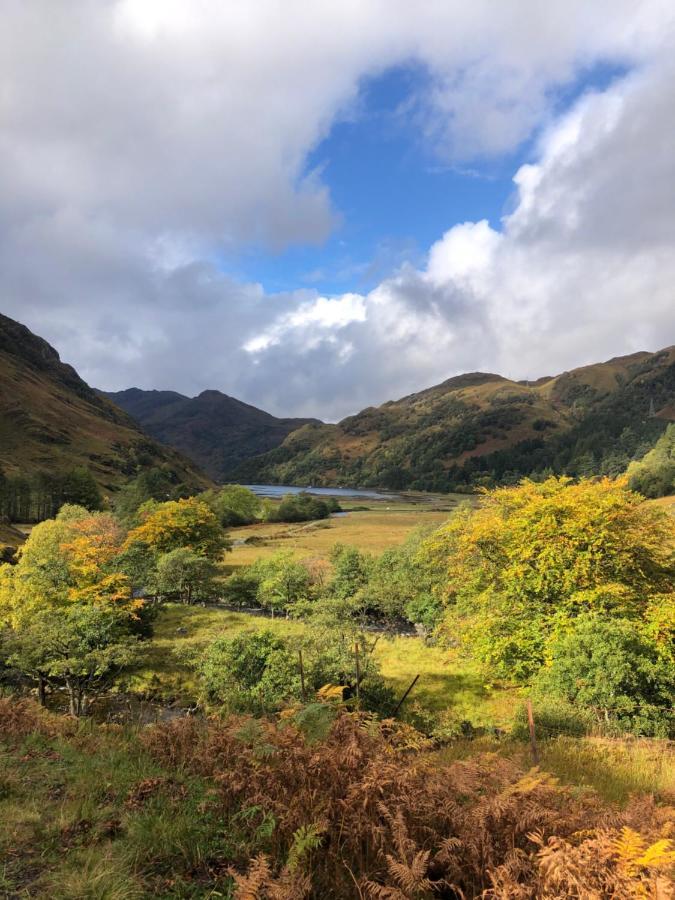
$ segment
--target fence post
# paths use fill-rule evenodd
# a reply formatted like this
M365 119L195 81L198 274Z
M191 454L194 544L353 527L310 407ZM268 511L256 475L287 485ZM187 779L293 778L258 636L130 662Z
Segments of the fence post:
M529 732L532 757L533 762L535 766L539 766L539 758L536 740L532 701L528 697L527 704L527 711Z
M355 657L356 679L356 691L357 709L360 709L360 686L361 676L360 667L359 650L358 641L354 644Z
M302 651L300 648L298 651L299 661L299 665L301 681L301 690L303 702L306 700L306 694L305 681L303 660Z

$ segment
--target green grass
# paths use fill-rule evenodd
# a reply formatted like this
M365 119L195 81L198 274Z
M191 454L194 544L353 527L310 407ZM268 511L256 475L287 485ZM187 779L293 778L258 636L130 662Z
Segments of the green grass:
M212 888L200 890L200 880L215 882L211 866L214 860L232 858L233 849L220 819L209 813L210 785L198 778L164 771L143 751L134 728L85 727L73 735L52 737L33 735L15 745L0 743L0 896L43 898L47 900L134 900L154 896L177 898L229 896L224 864L219 894ZM151 781L157 786L135 800L138 785Z
M561 783L573 786L582 792L593 790L606 802L623 806L635 795L650 795L660 802L675 804L675 752L670 742L652 739L616 739L560 736L554 739L538 742L540 768L554 775ZM456 740L433 755L441 765L460 759L466 759L481 753L495 753L515 760L524 767L532 765L530 746L510 738L495 739L489 735L472 740Z

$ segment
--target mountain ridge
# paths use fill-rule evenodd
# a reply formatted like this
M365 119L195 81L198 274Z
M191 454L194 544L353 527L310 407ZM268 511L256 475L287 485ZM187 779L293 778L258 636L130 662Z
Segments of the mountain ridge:
M369 407L332 425L305 426L291 433L279 447L242 465L236 474L242 480L332 486L345 484L397 489L463 490L547 471L575 474L619 474L636 455L647 451L675 415L675 345L656 352L641 351L529 381L514 381L493 373L467 373L377 407Z
M223 481L229 478L240 464L252 457L271 450L280 445L289 433L307 424L322 424L317 419L299 418L278 418L267 412L214 389L206 389L193 398L171 391L145 390L133 387L119 392L100 392L103 396L115 403L136 420L145 431L157 440L180 451L200 465L212 478Z

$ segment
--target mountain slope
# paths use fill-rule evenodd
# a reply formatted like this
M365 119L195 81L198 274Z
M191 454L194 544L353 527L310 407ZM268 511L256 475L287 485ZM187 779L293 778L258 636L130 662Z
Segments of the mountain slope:
M91 389L70 365L62 363L55 349L20 323L0 314L0 470L10 478L33 478L42 473L54 475L80 467L88 469L103 490L110 492L139 471L154 466L162 466L176 484L183 483L190 487L206 486L209 481L196 467L173 450L163 447L145 435L128 415Z
M216 480L227 480L239 464L253 456L264 453L280 445L289 433L309 423L320 424L317 420L287 418L282 419L214 390L206 390L193 399L171 391L148 391L133 388L105 395L140 423L144 430L158 440L177 449L193 460Z
M239 467L239 479L294 484L335 485L342 484L428 490L454 490L550 471L574 474L620 473L632 458L645 453L675 416L675 346L656 353L638 353L531 382L514 382L496 374L474 373L451 378L441 384L376 408L369 408L334 425L308 425L292 433L280 447Z

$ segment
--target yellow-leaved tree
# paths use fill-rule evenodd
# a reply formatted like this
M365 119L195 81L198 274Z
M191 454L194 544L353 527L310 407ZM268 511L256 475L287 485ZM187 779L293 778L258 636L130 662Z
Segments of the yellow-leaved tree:
M551 641L565 631L579 615L591 613L634 621L641 630L651 628L664 645L672 640L672 621L663 613L666 606L672 609L673 595L675 522L665 513L645 503L641 496L626 489L626 482L607 479L573 481L565 476L538 483L525 479L519 486L486 490L478 509L463 508L423 544L422 559L443 574L440 591L446 608L445 629L463 642L493 677L518 681L526 680L544 664Z
M16 566L0 566L0 626L3 630L3 656L6 664L37 683L39 698L43 701L48 684L65 686L70 698L70 711L77 716L86 709L87 696L107 685L115 672L132 660L140 618L139 602L133 600L129 578L115 570L115 561L122 548L124 535L113 516L107 513L91 513L81 507L64 506L56 518L37 524L21 549Z

